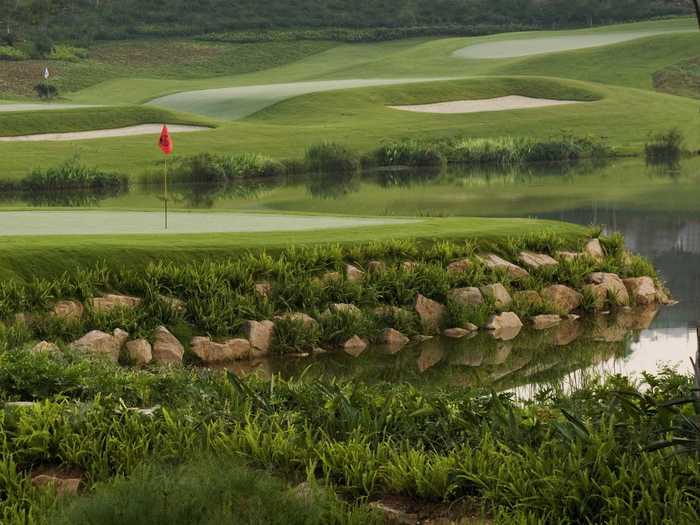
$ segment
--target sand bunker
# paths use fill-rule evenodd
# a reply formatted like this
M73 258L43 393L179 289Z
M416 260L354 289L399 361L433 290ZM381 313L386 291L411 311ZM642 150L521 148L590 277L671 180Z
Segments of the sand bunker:
M490 99L472 100L465 100L421 105L389 106L390 108L399 110L424 113L453 114L473 113L503 111L577 104L582 103L577 101L545 99L533 98L514 95Z
M146 124L120 128L101 130L97 130L78 132L41 134L7 137L0 137L0 142L23 142L46 141L72 141L118 137L141 135L157 135L161 132L162 124ZM168 126L170 133L180 133L204 131L212 129L207 127L180 125L172 125Z
M677 31L642 31L638 32L626 32L571 35L570 36L517 38L518 39L487 42L466 47L454 52L452 56L468 59L496 59L522 57L526 56L610 45L646 37L672 33Z
M164 231L163 212L78 211L34 211L0 212L0 231L2 236L35 235L102 235L125 234L186 234L284 231L288 232L387 225L398 225L414 223L419 221L408 219L398 219L289 215L279 214L176 212L169 213L169 229Z

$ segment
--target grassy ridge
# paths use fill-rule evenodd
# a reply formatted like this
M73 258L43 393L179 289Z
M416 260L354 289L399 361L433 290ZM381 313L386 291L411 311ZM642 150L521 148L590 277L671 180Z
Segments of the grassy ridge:
M565 239L575 239L585 234L585 228L565 223L524 219L496 219L451 218L447 219L427 219L411 225L402 230L394 226L386 226L301 232L297 233L281 232L237 234L135 236L86 236L0 237L0 277L26 279L38 276L53 276L101 261L114 268L128 266L136 269L154 261L167 260L183 262L197 260L221 260L246 250L275 252L291 245L309 245L329 243L352 243L407 238L422 241L471 239L480 240L497 239L546 231L561 235Z
M161 108L133 106L120 106L116 107L73 109L68 109L0 112L0 136L14 136L29 135L41 133L57 133L86 131L100 129L111 129L141 124L154 123L212 125L202 117L181 115Z

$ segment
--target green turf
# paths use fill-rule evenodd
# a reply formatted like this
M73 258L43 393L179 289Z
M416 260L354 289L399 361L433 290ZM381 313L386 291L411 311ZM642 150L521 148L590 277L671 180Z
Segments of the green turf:
M52 276L101 261L113 267L127 266L137 268L156 260L169 260L184 261L221 259L234 256L244 250L259 250L274 251L291 246L331 243L355 243L405 238L423 240L446 239L463 239L486 240L549 231L570 238L584 235L585 229L568 223L522 219L445 218L441 219L428 219L403 227L395 225L292 232L217 234L156 236L149 235L0 237L0 278L29 278L39 276Z

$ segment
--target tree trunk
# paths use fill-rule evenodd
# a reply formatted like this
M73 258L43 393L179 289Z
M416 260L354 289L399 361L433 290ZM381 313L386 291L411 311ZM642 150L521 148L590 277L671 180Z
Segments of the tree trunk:
M700 25L700 0L693 0L693 2L695 9L696 14L698 21L699 27Z

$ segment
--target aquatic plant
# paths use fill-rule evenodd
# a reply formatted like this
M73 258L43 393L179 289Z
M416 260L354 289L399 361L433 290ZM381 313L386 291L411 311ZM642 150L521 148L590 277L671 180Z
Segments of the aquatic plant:
M312 145L307 148L304 161L307 171L314 172L354 172L358 170L360 166L360 162L358 154L346 146L337 143L329 142L320 143Z
M679 129L673 127L673 129L650 136L646 144L644 149L647 162L652 163L657 163L677 161L683 155L685 138Z
M28 176L21 180L18 188L24 191L74 190L79 189L99 191L113 189L122 189L128 187L128 179L126 175L103 171L93 167L88 167L82 164L77 155L58 166L42 170L35 170Z

